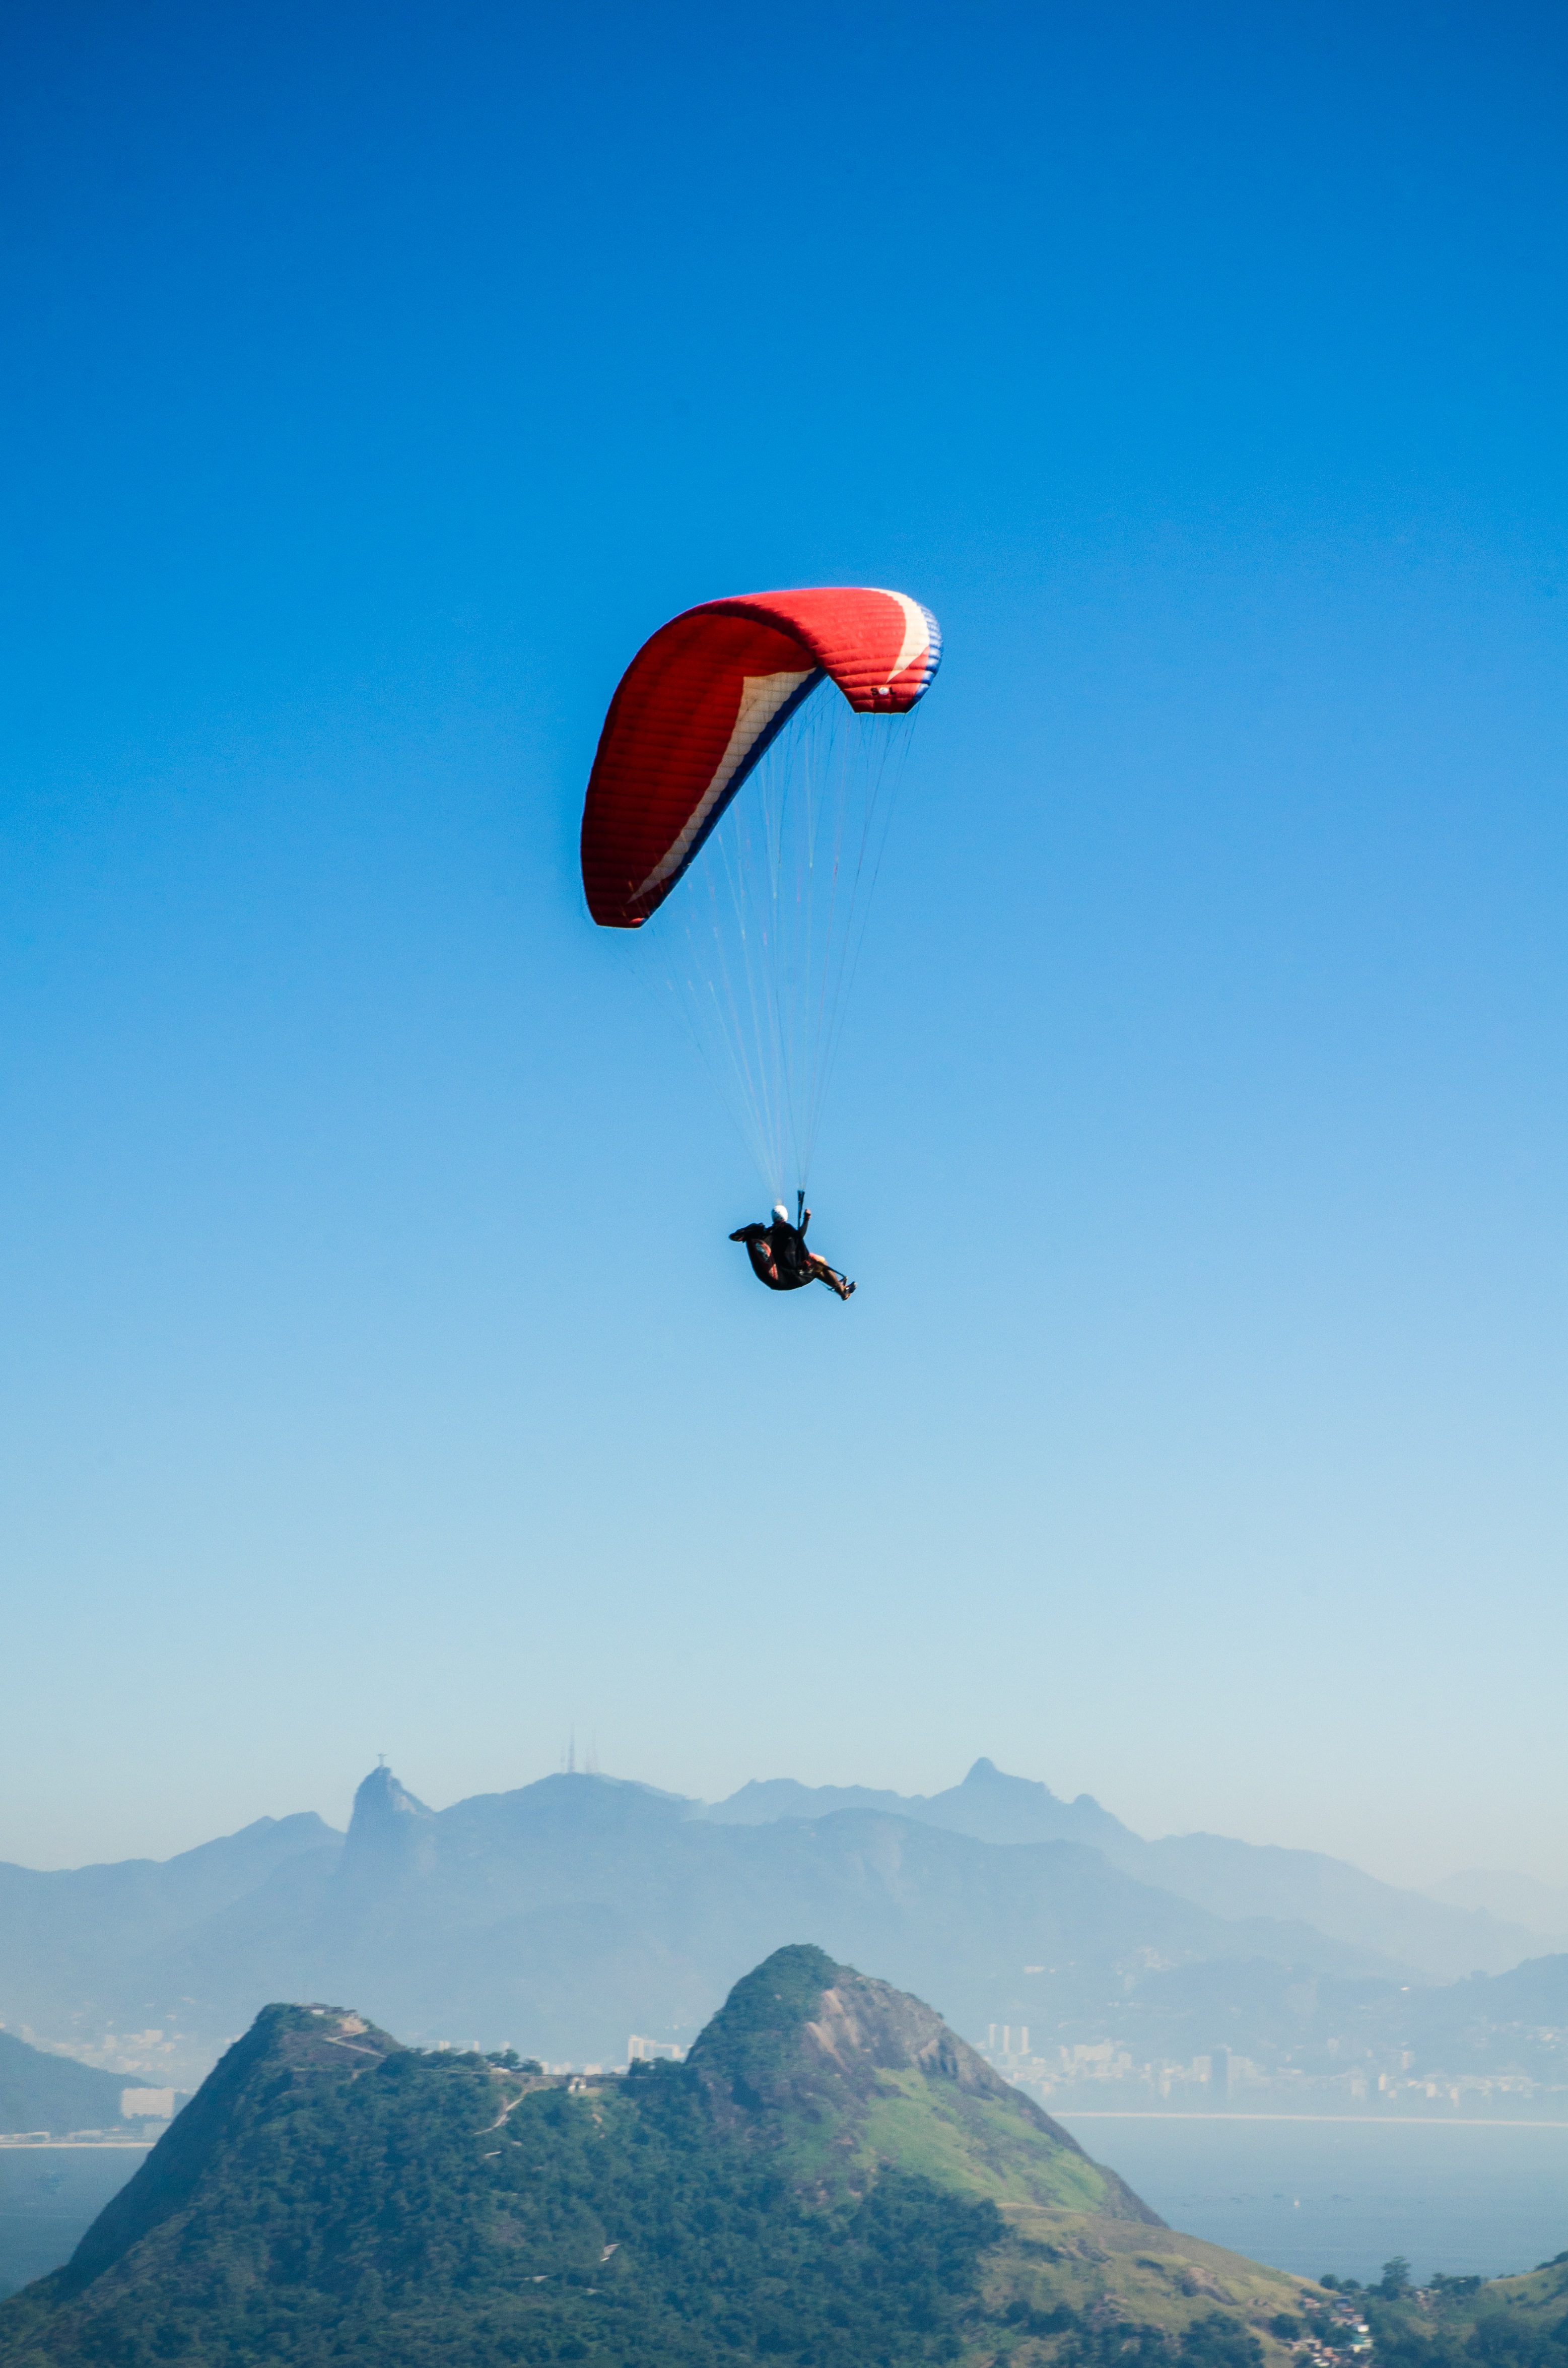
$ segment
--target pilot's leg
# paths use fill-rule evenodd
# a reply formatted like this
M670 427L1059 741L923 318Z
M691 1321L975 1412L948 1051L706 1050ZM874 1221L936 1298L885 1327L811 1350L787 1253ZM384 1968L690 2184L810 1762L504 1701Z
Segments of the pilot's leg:
M813 1253L810 1255L809 1263L814 1279L825 1283L843 1299L847 1299L853 1287L819 1255Z

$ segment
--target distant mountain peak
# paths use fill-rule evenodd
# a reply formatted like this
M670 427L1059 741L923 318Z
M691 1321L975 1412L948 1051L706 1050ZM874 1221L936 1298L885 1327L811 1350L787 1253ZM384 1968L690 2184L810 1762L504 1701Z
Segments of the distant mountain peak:
M1017 1795L1026 1795L1038 1804L1062 1807L1068 1805L1041 1781L1017 1776L1001 1770L991 1758L983 1756L973 1762L961 1782L946 1795L934 1796L954 1800L971 1787L977 1791L989 1788Z
M368 1774L357 1790L349 1828L338 1872L339 1882L352 1887L367 1881L381 1883L396 1874L421 1871L428 1861L430 1838L437 1814L403 1786L390 1768L382 1763Z
M403 1787L389 1766L382 1762L367 1775L356 1792L350 1827L350 1839L388 1819L402 1817L427 1817L436 1814Z

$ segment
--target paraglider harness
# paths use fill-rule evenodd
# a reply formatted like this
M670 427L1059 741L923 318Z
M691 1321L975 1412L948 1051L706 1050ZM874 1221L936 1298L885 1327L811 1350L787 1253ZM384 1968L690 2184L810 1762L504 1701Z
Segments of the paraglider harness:
M746 1246L755 1272L770 1289L787 1291L803 1287L814 1280L805 1246L805 1224L804 1191L802 1187L797 1194L797 1220L794 1225L775 1219L768 1226L755 1224L739 1229L729 1237ZM771 1256L764 1255L765 1243Z

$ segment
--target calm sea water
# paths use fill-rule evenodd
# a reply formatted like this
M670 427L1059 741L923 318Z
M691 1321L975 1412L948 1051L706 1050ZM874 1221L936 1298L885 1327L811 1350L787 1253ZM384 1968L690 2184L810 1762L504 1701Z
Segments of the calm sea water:
M146 2149L132 2147L0 2147L0 2298L64 2262L92 2221L145 2158Z
M1500 2275L1528 2270L1568 2248L1568 2127L1469 2123L1305 2121L1085 2114L1059 2117L1089 2154L1116 2169L1170 2225L1283 2269L1313 2277L1328 2271L1368 2282L1392 2256L1405 2255L1419 2280L1432 2273Z

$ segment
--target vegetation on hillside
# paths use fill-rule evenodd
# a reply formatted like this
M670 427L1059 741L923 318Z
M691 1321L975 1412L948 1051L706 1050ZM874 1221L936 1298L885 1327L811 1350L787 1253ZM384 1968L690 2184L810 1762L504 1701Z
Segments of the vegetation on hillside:
M627 2082L625 2095L510 2080L482 2058L400 2052L307 2091L267 2081L183 2208L164 2218L84 2287L67 2269L0 2310L0 2362L100 2363L114 2368L198 2359L204 2363L350 2362L417 2368L461 2355L467 2368L590 2360L605 2368L702 2368L758 2358L858 2368L869 2357L901 2365L958 2357L961 2312L977 2292L979 2259L1003 2232L994 2207L892 2173L857 2203L824 2214L796 2200L773 2169L715 2144L697 2090L676 2067L654 2067Z
M1379 2368L1568 2368L1568 2257L1567 2251L1528 2275L1493 2280L1437 2274L1426 2287L1415 2286L1408 2262L1400 2257L1385 2264L1379 2283L1369 2287L1328 2274L1321 2282L1328 2295L1304 2313L1306 2331L1331 2351L1348 2349L1349 2309L1365 2322Z
M808 1950L790 1950L748 1976L686 2066L639 2066L625 2078L550 2078L515 2057L404 2050L357 2017L326 2009L268 2008L61 2271L0 2307L0 2368L255 2368L282 2361L293 2368L551 2368L558 2361L597 2368L924 2368L924 2363L1012 2363L1020 2368L1253 2368L1280 2357L1266 2322L1299 2292L1295 2282L1168 2232L1024 2100L1017 2100L926 2009ZM1098 2176L1118 2219L1006 2198L1030 2147L1042 2190L1065 2162L1075 2180ZM892 2097L936 2169L875 2151L866 2134Z

